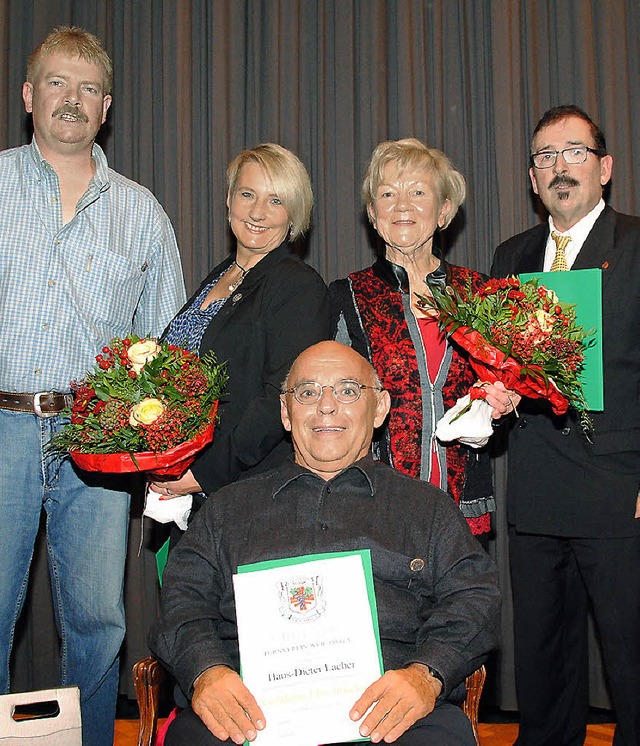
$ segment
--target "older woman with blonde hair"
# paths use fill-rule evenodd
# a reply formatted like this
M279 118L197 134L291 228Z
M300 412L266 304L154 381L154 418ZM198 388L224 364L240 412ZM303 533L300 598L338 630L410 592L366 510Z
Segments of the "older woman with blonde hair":
M190 469L177 480L153 483L154 490L167 497L193 493L210 493L248 473L268 469L290 453L279 415L279 392L281 383L293 361L306 347L329 337L329 306L326 286L319 274L292 254L292 243L309 229L313 197L309 176L302 162L290 151L277 144L266 143L240 153L229 165L227 171L227 203L229 224L235 239L234 252L213 270L168 327L164 338L171 343L183 346L201 355L213 349L219 362L226 362L229 376L228 391L221 400L213 443L198 456Z
M417 294L429 296L433 283L462 287L470 278L473 289L478 287L486 280L480 273L445 262L436 245L435 234L448 226L466 197L465 180L443 153L415 139L381 142L374 150L363 181L362 198L372 225L385 243L385 251L370 268L356 272L330 285L335 339L349 344L370 360L392 398L390 415L375 446L378 457L410 476L428 481L448 492L459 506L475 536L487 538L491 528L490 515L494 508L491 468L487 451L476 451L457 442L441 443L434 434L437 421L477 382L464 351L445 338L434 319L417 305ZM511 411L511 401L502 384L485 386L495 419Z

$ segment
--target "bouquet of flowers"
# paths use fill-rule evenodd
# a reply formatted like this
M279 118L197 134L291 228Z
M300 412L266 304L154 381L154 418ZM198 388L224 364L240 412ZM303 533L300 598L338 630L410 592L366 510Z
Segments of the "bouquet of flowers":
M226 366L217 364L212 352L202 358L182 348L131 335L122 339L113 339L96 358L96 367L82 379L70 385L75 395L69 422L52 440L52 448L58 452L68 452L77 465L86 470L110 472L147 471L165 475L179 476L187 469L198 451L211 441L218 400L227 383Z
M538 283L536 278L523 283L516 277L489 280L474 293L469 282L462 291L449 287L432 287L432 298L420 297L420 304L425 310L435 309L441 329L468 353L470 363L480 380L492 383L500 381L509 389L523 396L548 399L555 414L564 414L570 406L578 413L583 432L589 437L592 427L579 375L582 369L589 333L576 323L575 306L560 301L553 291ZM483 397L482 387L473 387L470 402Z

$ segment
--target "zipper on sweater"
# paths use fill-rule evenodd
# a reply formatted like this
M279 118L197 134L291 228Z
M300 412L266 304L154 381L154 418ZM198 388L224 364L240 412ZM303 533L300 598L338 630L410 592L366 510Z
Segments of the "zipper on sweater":
M425 367L429 386L429 394L430 420L432 424L432 431L429 437L429 460L427 476L427 481L431 481L433 459L434 453L438 461L440 476L440 484L437 486L442 486L443 476L446 472L446 462L444 468L439 457L435 432L436 424L436 404L435 400L436 392L436 388L435 381L431 380L426 350L422 339L422 335L420 335L425 363ZM440 377L446 356L446 348L439 364L436 376L436 381Z
M437 446L435 432L430 433L429 460L427 479L429 482L431 479L432 469L434 452L437 458ZM435 424L435 384L429 381L431 420L431 422Z

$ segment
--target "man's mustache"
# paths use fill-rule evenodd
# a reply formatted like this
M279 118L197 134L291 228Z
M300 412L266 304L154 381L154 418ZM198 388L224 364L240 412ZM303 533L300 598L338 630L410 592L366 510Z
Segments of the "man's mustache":
M579 186L579 182L575 179L566 175L559 174L555 177L551 181L548 186L549 189L553 189L564 186L569 187L575 187Z
M85 123L88 123L88 117L75 106L66 103L52 112L52 118L56 118L66 114L76 117L79 120Z

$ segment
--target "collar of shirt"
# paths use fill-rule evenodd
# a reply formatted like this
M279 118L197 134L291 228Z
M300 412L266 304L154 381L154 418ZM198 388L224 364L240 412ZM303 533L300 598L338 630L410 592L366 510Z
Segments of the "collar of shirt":
M563 235L569 235L571 240L565 250L567 266L571 268L593 226L605 207L605 202L601 198L597 205L583 218L574 225L569 231L561 232L556 230L551 216L549 216L549 233L545 250L545 254L543 268L544 271L549 271L555 257L556 249L556 245L551 236L551 232L555 231Z
M279 486L274 489L273 499L282 496L286 496L287 489L300 480L306 480L324 482L331 488L339 488L347 486L352 494L359 494L372 497L375 495L375 479L374 462L372 456L368 454L342 471L330 480L325 480L310 470L295 463L292 459L283 464L279 472L281 477Z
M94 143L92 149L92 158L96 166L96 170L88 189L90 192L94 187L99 191L103 191L109 187L110 183L108 169L108 164L105 153L100 146ZM35 134L29 146L29 152L32 163L41 176L48 172L55 172L55 169L48 162L42 154L37 143Z
M410 292L409 281L407 272L405 268L392 262L383 254L378 257L373 265L373 272L395 291L407 294ZM430 285L435 284L444 287L447 281L446 263L444 262L440 248L434 244L432 249L432 253L436 259L440 260L440 265L425 277L425 282Z
M43 172L49 170L50 166L42 154L38 146L34 135L30 144L28 147L27 151L33 165L38 171Z

